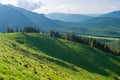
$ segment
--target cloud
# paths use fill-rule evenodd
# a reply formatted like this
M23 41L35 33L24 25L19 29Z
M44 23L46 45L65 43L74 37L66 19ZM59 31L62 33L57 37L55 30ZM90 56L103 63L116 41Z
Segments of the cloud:
M111 9L117 9L117 7L115 6L110 6Z
M32 10L30 11L40 8L43 4L41 0L0 0L0 3L5 4L11 4L15 6L23 8L28 10Z
M11 4L16 6L16 4L17 0L0 0L0 3L5 4Z
M65 4L61 4L63 5L59 5L53 8L50 7L45 5L38 9L34 10L35 12L42 13L48 13L57 12L70 13L77 13L79 11L79 7L71 5Z
M55 8L56 11L69 12L75 12L80 10L77 6L64 4Z
M116 2L116 6L114 2L113 4L111 3L101 3L102 1L98 4L97 5L98 1L97 3L93 5L94 1L93 3L89 2L91 3L84 3L84 0L82 3L82 0L78 0L78 2L75 1L77 0L73 0L72 2L72 0L67 2L66 0L60 0L62 1L58 0L0 0L0 3L5 4L11 4L15 6L23 8L29 10L34 11L40 13L46 13L57 12L72 13L101 13L105 12L103 13L109 12L114 10L118 10L120 9L120 5L118 4L117 3L119 2Z
M17 0L17 3L16 3L18 7L25 8L23 9L32 10L30 11L40 8L43 4L41 0Z

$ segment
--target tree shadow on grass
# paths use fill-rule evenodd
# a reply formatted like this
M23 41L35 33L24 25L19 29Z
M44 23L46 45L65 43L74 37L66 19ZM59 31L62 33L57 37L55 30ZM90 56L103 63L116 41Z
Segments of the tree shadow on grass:
M36 57L38 59L43 60L44 59L48 61L56 64L62 66L66 68L68 68L74 71L79 72L79 70L72 65L71 65L59 60L48 57L43 56L36 54L32 54L32 56Z
M39 50L50 56L61 60L77 66L86 70L92 73L95 73L100 74L105 76L109 76L111 74L106 71L110 71L118 75L120 75L120 66L111 61L110 59L112 59L116 61L120 62L120 58L118 59L115 58L108 55L103 54L99 52L98 51L98 50L91 48L87 46L86 46L79 50L79 52L75 49L69 46L68 47L69 43L66 43L58 39L53 39L49 37L42 37L42 38L35 36L27 36L26 39L26 43L30 48L33 47L35 48L33 49ZM47 60L52 62L56 62L55 63L65 67L69 67L67 65L58 61L54 60L48 58ZM39 57L38 56L34 56L37 57L39 60Z

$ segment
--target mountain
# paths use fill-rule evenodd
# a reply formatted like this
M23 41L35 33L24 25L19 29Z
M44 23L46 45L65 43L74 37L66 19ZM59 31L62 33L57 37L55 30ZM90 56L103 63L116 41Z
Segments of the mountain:
M58 20L66 22L73 22L78 23L92 18L92 17L78 14L72 14L58 13L49 13L51 14L46 14L46 17L50 18L48 19Z
M37 25L35 24L25 16L25 15L18 11L6 5L4 5L0 4L0 31L6 31L8 26L9 27L16 29L14 28L18 27L21 28L25 26L30 26L28 25L33 26L37 27Z
M64 32L73 32L77 34L84 35L92 35L99 36L116 37L120 37L120 19L119 14L120 16L120 11L116 11L106 14L103 15L98 17L93 17L87 16L76 14L70 14L56 13L45 15L44 14L40 14L33 12L17 7L10 5L6 5L0 4L0 31L4 32L5 31L7 30L7 27L10 27L15 29L16 27L21 28L26 27L24 26L29 26L38 27L43 30L49 31L50 30L58 30ZM49 15L52 17L50 18L59 18L56 20L49 19L46 16L50 16ZM62 21L59 21L60 20Z
M5 31L7 30L7 27L10 27L14 29L17 27L18 28L22 28L26 26L29 26L38 27L43 30L49 30L54 29L52 30L56 29L56 30L60 27L59 24L57 24L55 20L51 20L46 17L45 16L44 14L40 14L33 12L17 7L16 7L12 5L6 5L0 4L0 31L4 32Z
M98 36L113 37L120 37L120 19L119 14L120 16L120 11L115 11L113 12L107 14L101 15L100 15L96 17L96 15L88 19L85 18L83 18L87 20L79 21L79 19L81 20L80 16L79 18L77 14L76 17L74 14L70 14L56 13L48 14L46 15L52 19L54 18L54 19L56 18L57 20L66 21L64 22L58 22L61 27L62 27L61 30L67 32L73 32L77 34L84 35L91 35ZM74 20L78 21L79 22L71 21Z
M85 14L83 15L94 17L99 17L103 15L104 14Z
M40 14L30 11L26 10L22 8L16 7L11 5L9 6L19 11L23 14L30 20L33 22L42 29L45 30L55 29L56 27L56 29L60 27L59 24L57 24L55 20L48 19L44 14Z
M109 17L120 18L120 11L115 11L111 12L107 14L102 15L102 17Z
M88 24L92 27L98 27L99 29L99 27L101 28L104 27L102 28L110 27L108 28L116 27L117 28L118 27L119 29L120 22L119 24L120 18L108 17L99 17L89 20L86 21L82 23L84 24ZM102 27L100 27L100 26L101 26Z
M81 24L82 26L83 24L85 28L86 27L91 30L97 31L102 33L103 31L103 34L107 34L117 36L115 37L120 37L120 11L113 11L113 12L106 14L103 15L99 17L88 20Z
M81 80L108 80L119 80L120 78L120 57L118 56L109 55L95 48L86 45L73 42L61 39L57 39L53 38L48 35L37 34L29 33L0 33L0 79L3 80L9 80L13 79L17 80L21 79L30 80Z
M65 29L63 30L70 32L72 32L83 35L90 35L99 36L114 37L120 37L120 18L119 14L120 16L120 11L117 11L110 13L102 15L102 16L97 17L84 21L80 23L75 23L77 24L73 23L68 23L66 27L66 23L63 24L62 27L63 25ZM70 27L67 27L68 26Z

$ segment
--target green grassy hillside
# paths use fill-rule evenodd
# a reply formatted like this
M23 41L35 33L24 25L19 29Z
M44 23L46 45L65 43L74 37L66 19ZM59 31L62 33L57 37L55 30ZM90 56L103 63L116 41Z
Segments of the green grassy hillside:
M49 35L45 35L29 33L30 34L24 33L1 33L0 36L0 80L48 80L119 80L120 78L120 57L109 55L97 49L89 47L89 46L82 44L75 43L73 42L60 39L51 38Z

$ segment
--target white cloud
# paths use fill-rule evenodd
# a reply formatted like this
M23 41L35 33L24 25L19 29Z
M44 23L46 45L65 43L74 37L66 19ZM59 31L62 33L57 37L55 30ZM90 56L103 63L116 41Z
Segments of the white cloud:
M94 4L94 6L91 2L90 4L86 3L87 4L80 3L80 1L78 0L78 2L74 3L73 1L73 3L69 1L68 2L65 0L60 0L62 1L56 0L0 0L0 3L7 4L11 4L16 6L19 7L29 10L34 11L40 13L47 13L56 12L71 13L94 13L109 12L115 10L119 10L120 8L120 6L119 5L102 3L103 4L99 3L101 4ZM54 1L56 2L53 2ZM81 4L78 4L79 3Z
M40 8L43 4L41 0L0 0L0 3L5 4L11 4L16 6L19 7L29 10L34 10Z
M55 8L56 11L63 11L61 12L65 11L64 12L72 10L74 8L71 6L69 6L65 4L62 5Z
M111 9L117 9L117 7L115 6L110 6Z
M17 5L22 8L24 8L28 10L33 10L37 9L41 7L43 3L39 0L17 0Z
M78 10L79 12L79 8L76 6L64 4L62 5L56 6L58 7L51 8L46 5L45 5L38 9L34 10L35 12L42 13L47 13L58 12L69 13L73 12L71 13L77 13Z
M16 4L17 0L0 0L0 3L5 4L11 4L16 6Z

